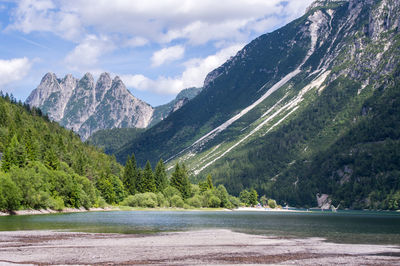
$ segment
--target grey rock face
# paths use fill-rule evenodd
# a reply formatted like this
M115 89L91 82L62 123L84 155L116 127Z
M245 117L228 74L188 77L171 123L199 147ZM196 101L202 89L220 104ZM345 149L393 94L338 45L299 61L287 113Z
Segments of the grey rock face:
M47 113L51 119L58 122L67 128L72 129L79 134L83 140L87 139L93 133L100 129L131 127L143 128L147 127L152 118L154 110L151 106L135 97L128 91L120 78L116 76L113 81L108 73L102 73L96 83L90 73L85 74L80 80L75 79L72 75L67 75L62 79L58 79L54 73L48 73L43 78L40 84L30 95L25 102L30 105L41 108L43 112Z

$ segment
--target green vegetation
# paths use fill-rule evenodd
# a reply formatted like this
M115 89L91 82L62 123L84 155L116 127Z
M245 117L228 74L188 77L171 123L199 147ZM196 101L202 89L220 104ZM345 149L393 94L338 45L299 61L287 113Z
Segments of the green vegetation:
M124 168L116 162L115 158L106 155L96 148L86 143L82 143L78 135L61 127L57 123L52 122L37 109L16 102L12 96L1 94L0 101L0 211L12 211L20 209L49 209L60 210L66 207L77 208L103 207L107 204L121 204L130 206L151 208L158 207L176 207L180 208L203 207L221 207L228 208L238 205L236 199L228 194L223 186L214 187L210 175L207 180L207 188L201 191L198 185L190 184L187 171L185 165L177 164L169 181L164 164L161 159L153 172L150 162L146 163L144 169L138 168L134 154L129 157Z
M152 192L138 192L133 195L129 195L125 200L121 202L121 205L133 207L154 208L159 207L183 208L187 209L192 208L236 208L243 204L235 197L229 195L226 189L222 184L215 188L214 186L208 187L204 190L200 189L199 185L190 184L188 181L186 169L184 165L177 164L168 185L163 189L158 189ZM203 182L212 182L211 176L208 176L207 180ZM151 178L149 174L147 178Z
M145 129L135 128L115 128L111 129L100 130L96 132L91 136L89 138L86 142L91 145L93 145L99 148L103 149L106 154L113 154L119 149L131 142L141 134L145 131Z
M106 203L113 204L119 203L125 197L125 190L120 179L123 168L113 159L92 146L82 143L78 135L63 128L56 123L52 122L37 109L16 102L13 96L0 94L0 178L0 210L12 211L21 208L49 208L59 210L65 207L83 207L88 208L98 206L102 206Z
M378 10L381 1L361 1L353 21L348 25L343 24L353 15L355 7L341 1L333 3L326 2L326 7L317 7L328 20L321 21L316 48L301 68L300 73L258 105L228 127L211 135L206 141L195 143L212 130L236 115L258 99L273 85L300 65L310 47L310 34L305 34L312 20L308 18L316 9L295 21L276 31L259 37L213 73L216 78L207 85L198 96L116 153L117 159L121 160L133 151L141 158L168 158L168 168L183 160L195 176L191 176L191 181L200 181L199 188L202 193L210 187L204 180L209 173L214 179L215 185L222 184L233 194L240 197L245 204L252 205L249 189L254 189L260 194L276 199L275 203L264 198L265 204L304 207L317 207L317 194L327 194L334 205L342 208L363 209L387 209L394 210L399 208L400 178L400 101L399 87L400 81L400 42L398 27L394 22L387 20L384 27L370 27L383 23L377 14L381 13L382 18L387 18L387 11ZM394 2L388 0L386 4L393 18L400 16ZM312 81L325 70L326 77L321 86ZM336 9L333 16L326 9ZM137 164L144 165L145 161L140 160Z

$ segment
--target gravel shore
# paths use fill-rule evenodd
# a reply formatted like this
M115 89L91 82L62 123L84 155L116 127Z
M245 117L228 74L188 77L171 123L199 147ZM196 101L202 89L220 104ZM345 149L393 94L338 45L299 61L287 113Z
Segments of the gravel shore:
M81 233L57 231L14 231L0 232L0 265L30 264L35 265L86 265L143 264L166 265L218 264L283 264L320 265L342 264L351 265L400 265L400 247L396 246L339 244L329 243L318 238L298 239L282 238L245 234L219 229L196 231L159 233L161 234L139 235L87 233Z

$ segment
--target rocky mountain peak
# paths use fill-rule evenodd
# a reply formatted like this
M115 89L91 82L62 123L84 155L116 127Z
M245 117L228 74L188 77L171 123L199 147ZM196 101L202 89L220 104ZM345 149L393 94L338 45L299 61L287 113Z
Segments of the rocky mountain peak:
M90 73L86 73L79 81L80 86L86 88L93 88L94 86L94 79L92 74Z
M104 98L104 96L111 87L112 83L112 81L110 75L111 74L104 72L106 73L102 73L96 83L95 92L96 90L96 101L99 102Z
M64 76L66 77L63 78L63 82L68 82L76 79L71 75L73 74L68 74Z
M82 139L87 139L91 134L100 129L105 129L119 127L147 127L152 118L153 108L146 103L137 99L128 91L120 77L117 76L112 79L109 73L102 73L95 83L92 73L87 73L79 80L75 78L70 74L67 75L60 81L54 73L48 73L43 77L39 86L33 91L26 101L27 104L41 108L51 118L67 128L72 129L81 135Z
M105 72L101 74L97 82L97 84L102 83L111 83L111 77L109 73Z
M308 12L313 9L315 8L328 6L330 4L337 3L348 2L353 1L354 3L354 0L315 0L308 8L306 12ZM365 0L361 0L363 1Z
M42 77L41 84L50 84L56 82L57 82L57 78L55 74L50 72L48 72L48 74L47 72L43 78Z
M113 84L114 83L120 84L125 86L123 83L123 82L119 76L115 76L113 80Z
M62 85L64 90L70 91L72 94L72 92L76 86L78 80L71 75L72 74L67 74L62 80L60 85Z

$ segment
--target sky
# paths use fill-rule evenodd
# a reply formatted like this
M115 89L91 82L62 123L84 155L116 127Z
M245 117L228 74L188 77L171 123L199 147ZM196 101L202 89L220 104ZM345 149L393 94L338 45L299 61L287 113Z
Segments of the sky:
M128 89L137 97L154 106L169 102L183 89L191 87L201 87L207 74L233 56L249 42L259 36L274 30L301 16L313 0L125 0L25 0L15 1L0 1L0 91L11 93L19 100L24 101L33 89L38 86L42 77L48 72L53 72L60 78L70 73L79 78L89 71L96 79L102 72L107 72L114 76L119 75Z

